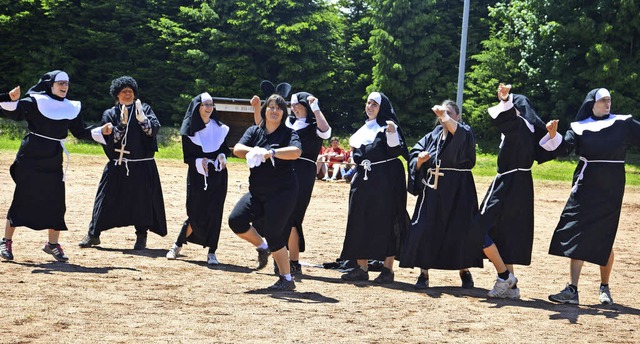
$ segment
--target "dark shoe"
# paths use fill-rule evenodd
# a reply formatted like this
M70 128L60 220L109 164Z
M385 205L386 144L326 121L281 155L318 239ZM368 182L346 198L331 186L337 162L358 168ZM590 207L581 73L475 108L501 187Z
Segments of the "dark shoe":
M287 281L284 276L280 276L278 281L273 285L267 288L270 290L277 291L292 291L296 289L295 283L293 279L291 281Z
M302 271L300 262L296 263L290 262L290 271L291 275L302 275Z
M347 273L346 273L341 276L341 279L345 281L368 281L369 277L368 272L363 270L359 267L356 267Z
M373 281L374 283L381 284L389 284L393 282L394 280L394 273L389 269L385 267L383 267L381 272L378 277L376 277Z
M258 270L265 268L268 263L268 259L271 254L270 250L267 248L268 249L255 248L258 253L258 266L255 268Z
M91 236L87 234L78 245L82 248L88 248L94 246L99 245L101 242L99 237L91 237Z
M57 261L64 262L68 261L68 258L64 253L60 244L51 245L47 243L43 246L42 250L46 253L51 254Z
M8 260L13 260L14 258L12 252L12 240L7 240L3 238L0 242L0 255L3 259Z
M462 288L466 289L470 289L474 288L474 282L471 274L470 271L465 271L459 274L462 282Z
M144 235L140 234L136 234L137 238L133 248L133 250L142 250L146 248L147 246L147 237L146 232Z
M415 289L420 290L428 289L429 285L429 278L423 275L425 274L421 273L420 274L417 281L414 286Z
M549 295L549 300L555 302L565 304L572 304L579 305L579 296L578 291L574 289L568 284L565 288L557 294Z

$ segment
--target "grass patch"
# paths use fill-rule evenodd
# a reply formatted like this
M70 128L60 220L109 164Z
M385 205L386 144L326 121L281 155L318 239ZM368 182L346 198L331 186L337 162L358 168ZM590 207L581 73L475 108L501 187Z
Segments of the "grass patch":
M570 182L578 161L575 156L551 161L540 165L533 163L532 174L534 179L539 180ZM183 160L179 129L163 127L158 138L160 148L155 158ZM479 153L477 155L476 165L473 170L474 177L492 177L496 175L497 155L490 153ZM70 153L75 154L103 155L104 153L101 145L78 140L70 135L66 146ZM627 153L626 176L626 184L633 186L640 186L640 153L634 151ZM0 151L18 151L22 140L15 135L0 135ZM240 162L244 159L230 158L231 162ZM403 163L406 169L406 161L401 159Z

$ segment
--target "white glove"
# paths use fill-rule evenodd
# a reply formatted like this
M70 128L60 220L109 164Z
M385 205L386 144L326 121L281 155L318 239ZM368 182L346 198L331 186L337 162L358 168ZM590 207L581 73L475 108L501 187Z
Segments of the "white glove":
M259 147L255 146L257 147L253 147L247 154L246 157L247 163L250 168L258 167L261 163L265 162L264 156L269 153L268 152L265 148Z
M126 105L123 104L121 107L121 123L124 125L126 125L128 121L129 113L128 115L128 110L126 106Z
M226 156L222 153L220 153L215 161L213 162L215 171L221 172L225 167L226 168L227 161Z
M314 112L320 110L319 105L319 100L316 99L315 101L310 104L311 110Z
M148 118L145 116L140 99L137 99L135 103L136 113L136 118L140 124L141 123Z

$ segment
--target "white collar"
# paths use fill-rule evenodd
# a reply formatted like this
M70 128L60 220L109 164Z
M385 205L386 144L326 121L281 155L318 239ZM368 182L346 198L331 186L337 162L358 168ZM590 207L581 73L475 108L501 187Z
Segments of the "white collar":
M189 139L196 145L200 146L204 153L209 153L217 151L223 143L229 131L229 127L223 124L219 126L212 118L205 126L204 128L194 134L194 136L189 136Z
M287 127L292 129L296 131L303 129L309 126L309 123L306 122L306 118L296 118L295 122L292 124L289 119L285 120L285 124Z
M609 118L600 120L595 120L590 117L580 121L571 123L571 129L578 135L582 135L584 131L598 132L603 129L607 128L613 125L616 121L621 120L625 120L631 117L631 115L618 115L610 114Z
M371 119L366 121L364 125L350 137L349 145L355 148L359 148L360 146L372 143L375 139L378 132L383 131L385 127L379 125L375 119Z
M78 101L71 101L65 98L62 101L56 100L45 94L32 94L31 97L35 99L38 109L44 117L54 120L72 120L77 117L81 109L81 103Z

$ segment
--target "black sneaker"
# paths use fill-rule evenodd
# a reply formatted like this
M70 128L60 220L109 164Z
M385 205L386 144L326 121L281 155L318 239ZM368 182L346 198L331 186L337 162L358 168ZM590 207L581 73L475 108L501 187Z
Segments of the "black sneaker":
M280 276L278 281L273 285L268 287L269 290L278 291L292 291L296 288L294 280L287 281L284 276Z
M346 273L341 276L341 279L345 281L368 281L369 277L368 272L363 270L363 269L358 266L358 267L353 268L350 272Z
M423 275L425 274L421 273L420 274L417 281L414 286L415 289L420 290L428 289L429 285L429 278Z
M466 289L470 289L474 288L474 282L471 274L470 271L465 271L460 273L460 277L462 282L462 288Z
M260 270L264 268L265 268L268 263L268 259L271 254L270 250L267 247L266 249L256 248L256 250L258 253L258 265L255 270Z
M51 245L47 243L43 246L42 250L46 253L51 254L57 261L64 262L68 261L68 258L64 253L60 244Z
M374 283L381 284L389 284L393 282L394 280L394 273L389 269L385 267L383 267L381 272L378 277L376 277L373 281Z
M3 238L0 242L0 255L3 259L8 260L13 260L14 258L12 252L12 240L8 240Z
M134 245L133 250L142 250L146 248L147 246L147 237L146 233L142 234L138 234L137 232L136 237L136 241Z
M91 236L87 234L78 245L82 248L88 248L94 246L99 245L101 242L99 237L91 237Z
M300 262L296 263L290 262L290 271L291 275L302 275L302 271Z

